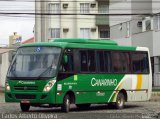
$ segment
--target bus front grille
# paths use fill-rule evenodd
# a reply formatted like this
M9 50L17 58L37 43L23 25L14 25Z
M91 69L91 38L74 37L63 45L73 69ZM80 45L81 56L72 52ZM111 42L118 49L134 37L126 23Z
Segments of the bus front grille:
M14 86L14 89L17 90L38 90L38 87L36 86Z
M30 94L15 94L15 97L18 99L35 99L36 97L36 95Z

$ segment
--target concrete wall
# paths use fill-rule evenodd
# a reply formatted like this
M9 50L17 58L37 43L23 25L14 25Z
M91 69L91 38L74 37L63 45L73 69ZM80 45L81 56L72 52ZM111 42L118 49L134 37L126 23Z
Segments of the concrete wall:
M153 31L146 31L148 32L143 32L136 34L132 35L132 45L135 46L148 47L149 48L151 57L153 56Z
M115 15L116 16L111 16L110 19L111 39L120 39L125 38L126 30L127 30L125 26L126 22L130 22L130 34L131 36L135 34L143 32L142 31L142 27L138 27L137 25L138 21L142 21L142 20L144 16L142 15L148 13L146 14L152 13L152 0L140 0L142 1L136 0L130 0L124 1L118 0L113 0L109 2L111 3L110 4L109 9L110 14L141 14L139 15L134 15L122 16L124 15L119 16ZM120 26L121 24L122 26L122 30L119 30Z
M41 40L41 33L40 35L41 29L41 15L36 15L35 18L35 29L34 33L35 37L35 41L40 42ZM40 0L35 0L37 1L35 5L35 10L36 14L40 14L41 12L40 7L41 9L41 2L37 2Z
M153 56L160 56L160 31L156 31L154 32L153 33Z
M159 10L160 6L160 1L158 0L152 0L152 12L155 13L159 13L160 12L160 8Z
M9 56L8 52L4 53L2 55L2 64L0 66L1 67L0 72L0 78L1 76L0 80L0 84L3 88L5 85L6 76L10 62L9 64Z
M116 25L112 26L110 29L111 40L112 39L118 39L119 38L120 39L129 37L127 35L127 22L123 22L123 23ZM130 28L129 27L129 29L130 29Z
M145 14L146 13L147 14L152 13L152 0L131 0L131 2L132 14ZM133 19L133 16L132 17Z
M2 67L0 63L0 87L2 87L1 75L1 69Z
M138 27L137 25L138 21L142 21L142 18L140 17L135 17L135 19L134 17L130 23L131 27L130 25L131 32L131 36L133 34L141 33L142 31L142 27Z
M123 0L110 0L109 9L109 13L112 14L131 14L132 10L131 9L131 0L123 1L125 0L121 1ZM109 19L110 23L110 26L116 25L124 22L129 21L131 20L131 16L129 15L123 16L125 15L121 16L123 15L111 15Z
M118 43L118 45L125 46L132 46L132 42L130 37L128 38L124 38L112 39Z

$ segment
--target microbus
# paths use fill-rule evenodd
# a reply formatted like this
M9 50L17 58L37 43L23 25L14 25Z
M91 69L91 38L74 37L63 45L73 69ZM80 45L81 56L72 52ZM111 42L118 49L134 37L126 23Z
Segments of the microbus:
M124 108L125 102L136 101L147 101L151 98L152 84L152 78L151 69L150 56L148 48L144 47L122 46L111 40L95 39L54 39L49 42L44 42L25 44L21 46L17 49L16 53L11 63L6 77L5 90L5 102L16 102L20 103L20 107L22 111L29 111L30 106L40 106L54 107L61 106L63 112L69 112L71 104L75 104L78 108L89 108L91 104L107 104L114 107L118 109Z

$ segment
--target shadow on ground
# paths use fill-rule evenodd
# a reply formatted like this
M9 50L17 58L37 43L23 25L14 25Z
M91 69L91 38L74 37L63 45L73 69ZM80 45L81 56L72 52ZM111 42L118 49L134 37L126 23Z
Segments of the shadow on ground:
M87 111L91 112L94 111L92 112L97 111L101 111L102 112L108 110L109 111L113 110L113 111L117 109L115 109L110 107L106 104L107 105L91 105L91 107L87 109L80 109L75 107L77 106L73 106L70 110L70 112L87 112ZM48 113L52 112L53 114L53 112L58 113L64 113L62 112L60 107L50 108L42 108L38 107L33 109L31 107L30 112L41 112ZM138 107L142 107L144 106L134 105L125 105L125 109L124 110L130 109L134 109Z

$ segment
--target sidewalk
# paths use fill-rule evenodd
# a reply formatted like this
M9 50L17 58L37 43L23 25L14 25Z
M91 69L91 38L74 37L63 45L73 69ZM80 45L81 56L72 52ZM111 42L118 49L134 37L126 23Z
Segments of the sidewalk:
M2 87L0 87L0 93L3 92L4 92L4 88Z

